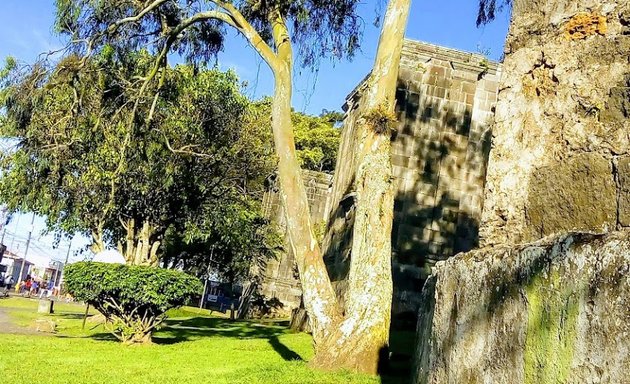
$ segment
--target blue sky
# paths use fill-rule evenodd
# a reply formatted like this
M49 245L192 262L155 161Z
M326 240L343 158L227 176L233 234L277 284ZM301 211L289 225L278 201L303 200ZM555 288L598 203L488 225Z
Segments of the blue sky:
M475 26L478 0L413 0L406 37L475 53L480 48L490 51L490 58L497 60L501 58L510 15L501 13L493 23L481 28ZM376 0L369 0L361 5L360 12L365 24L361 50L352 61L333 63L322 61L318 73L297 69L294 81L294 93L293 106L297 110L319 115L323 109L340 110L346 96L369 71L373 63L374 55L377 46L379 29L373 26ZM54 0L2 0L0 19L0 61L9 55L27 63L32 62L42 53L61 48L64 43L51 33L54 17ZM272 90L271 73L242 38L233 35L226 41L225 50L219 56L219 65L224 69L230 68L236 71L242 81L248 84L245 91L251 97L259 97L270 94ZM28 231L29 218L21 217L19 225L10 224L7 232L24 238ZM49 236L39 236L37 246L46 250L50 249L51 240ZM43 230L43 220L37 219L35 227L36 234ZM57 258L64 256L66 251L50 250L50 254ZM85 240L75 240L77 247L84 244Z

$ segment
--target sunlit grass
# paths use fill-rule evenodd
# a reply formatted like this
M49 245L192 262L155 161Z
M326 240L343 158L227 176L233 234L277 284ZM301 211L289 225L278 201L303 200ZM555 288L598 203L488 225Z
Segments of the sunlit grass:
M124 346L117 342L99 325L88 322L84 331L81 327L85 307L80 305L55 303L55 315L45 316L58 324L58 332L54 335L37 334L19 335L0 334L0 383L190 383L249 383L381 383L377 378L347 373L329 373L312 370L305 363L314 355L310 335L291 333L282 325L271 323L262 324L248 321L231 321L211 315L208 311L186 308L170 312L172 317L164 328L157 332L152 345ZM37 300L12 298L0 301L0 307L20 326L27 327L42 315L37 315Z

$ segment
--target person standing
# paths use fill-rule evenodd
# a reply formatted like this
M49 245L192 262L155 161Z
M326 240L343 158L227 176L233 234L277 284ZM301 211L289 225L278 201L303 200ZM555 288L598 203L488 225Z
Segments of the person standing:
M10 291L12 287L14 281L13 280L13 276L7 274L4 281L5 287L8 290L6 291Z

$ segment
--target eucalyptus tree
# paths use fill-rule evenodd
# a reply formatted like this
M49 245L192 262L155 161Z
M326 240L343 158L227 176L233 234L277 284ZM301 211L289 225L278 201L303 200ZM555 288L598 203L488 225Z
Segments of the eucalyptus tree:
M364 121L373 131L366 130L363 137L366 141L359 159L362 165L357 182L361 193L365 192L358 204L366 216L366 225L357 230L363 239L353 253L353 273L350 306L341 308L331 284L313 228L297 155L291 115L292 82L295 50L304 66L312 66L322 57L340 58L352 55L358 49L361 26L357 12L358 0L243 0L237 1L207 0L148 0L142 1L120 0L101 1L83 0L57 0L57 28L70 36L78 51L88 56L108 44L127 50L150 46L156 55L156 59L144 78L139 93L144 93L153 84L159 84L154 94L157 101L162 91L160 87L169 53L176 52L193 62L208 60L222 48L224 28L232 28L239 32L268 65L274 77L274 91L271 109L273 135L278 165L278 172L290 246L296 257L306 309L310 316L316 350L315 365L329 368L344 367L375 373L380 353L386 348L391 301L390 238L393 204L391 197L391 181L387 177L390 160L387 154L396 72L410 1L392 0L386 15L375 69L370 79ZM375 166L374 172L368 169L370 164ZM367 209L372 204L379 209Z

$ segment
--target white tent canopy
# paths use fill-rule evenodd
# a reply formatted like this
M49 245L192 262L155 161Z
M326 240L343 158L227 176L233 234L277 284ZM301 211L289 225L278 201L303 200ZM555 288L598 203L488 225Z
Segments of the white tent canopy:
M125 259L123 255L116 250L111 249L109 250L101 251L95 255L92 261L97 262L111 263L118 264L125 264Z

